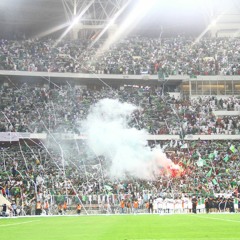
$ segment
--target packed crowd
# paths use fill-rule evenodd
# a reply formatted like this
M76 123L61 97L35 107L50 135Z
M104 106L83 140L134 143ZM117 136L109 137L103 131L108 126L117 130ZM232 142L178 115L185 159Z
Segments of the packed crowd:
M153 74L160 72L162 76L187 74L191 76L198 75L240 75L239 54L239 38L203 38L198 41L192 38L181 37L165 39L156 39L136 36L123 39L117 43L113 44L107 51L102 52L101 49L103 42L99 42L91 47L91 41L87 42L78 41L69 41L65 40L56 45L56 40L50 39L46 40L40 39L17 41L0 40L0 69L8 70L25 71L59 72L117 74L140 74L144 73Z
M52 214L57 213L59 204L66 202L71 206L81 203L84 211L90 211L93 206L97 207L103 212L111 211L120 212L120 206L122 199L124 203L124 212L127 212L127 203L137 200L139 209L146 209L145 205L152 195L156 210L160 200L163 209L170 209L170 212L190 212L193 197L199 198L199 211L204 209L204 199L208 198L214 198L220 195L224 199L231 197L235 198L236 203L240 200L239 195L240 188L239 165L239 156L240 146L238 141L190 141L186 142L178 141L168 141L166 147L166 142L149 142L149 146L154 147L159 144L164 147L167 157L180 166L181 172L163 172L153 180L136 179L129 175L127 179L113 180L108 175L109 164L103 156L96 156L86 144L85 140L79 141L61 142L61 148L56 144L31 141L20 141L19 144L1 148L0 165L0 186L2 195L12 202L20 214L35 214L37 202L43 203L48 202L51 207ZM185 207L180 203L185 202ZM215 205L211 207L215 209Z
M69 84L64 86L56 86L50 89L45 86L18 85L11 82L14 86L2 86L0 90L1 111L0 120L1 127L0 131L47 133L54 138L53 133L62 132L72 132L82 134L80 124L87 117L90 107L100 100L106 98L117 99L121 102L127 102L135 105L139 108L133 112L128 122L129 126L139 129L145 129L151 134L174 134L181 135L181 140L167 141L148 141L151 148L161 146L168 158L181 168L178 172L163 172L154 180L135 179L130 174L126 180L112 180L108 174L109 162L102 156L97 156L87 145L85 140L65 142L49 141L40 142L33 140L21 140L17 145L11 144L7 147L2 147L0 153L0 188L3 195L12 202L14 208L18 214L35 214L36 203L49 203L51 213L58 213L59 204L66 202L71 206L81 203L84 211L91 211L91 206L95 205L103 212L120 212L121 200L124 200L124 212L130 211L127 206L137 200L139 209L146 210L145 205L150 196L154 196L155 212L158 211L156 206L162 206L165 212L190 212L193 196L197 196L199 202L199 212L205 204L206 197L213 197L219 194L226 194L234 197L236 202L239 200L240 182L239 173L239 158L240 146L238 141L202 141L184 141L184 134L239 134L239 116L215 116L212 111L225 110L239 111L240 100L235 97L220 99L213 97L206 97L195 99L176 99L163 93L161 88L127 87L116 89L103 88L96 90L75 88ZM176 207L185 201L186 208ZM226 205L231 199L225 201Z
M226 99L218 99L215 97L208 97L189 100L176 99L166 95L162 95L161 88L134 88L110 89L106 87L98 90L82 89L76 88L69 85L63 86L58 86L52 89L27 85L26 84L9 87L2 86L0 90L1 113L0 114L0 132L31 132L29 133L70 132L80 134L80 123L87 117L90 107L100 100L106 98L117 99L121 102L131 103L139 108L133 112L129 125L138 129L145 129L151 134L169 134L173 135L200 134L239 134L240 126L239 116L215 116L212 111L225 110L239 111L240 107L240 100L236 97L230 97Z

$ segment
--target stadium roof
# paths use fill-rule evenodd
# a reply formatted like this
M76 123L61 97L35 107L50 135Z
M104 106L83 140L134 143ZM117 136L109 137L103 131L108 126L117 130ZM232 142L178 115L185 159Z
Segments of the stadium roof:
M238 12L240 12L239 1L235 0L177 0L157 0L156 6L141 21L136 29L143 32L159 34L162 29L163 29L165 33L193 33L197 34L205 28L210 16L214 12L220 12L224 11L228 8ZM22 33L32 36L51 27L56 26L65 22L66 18L62 0L0 0L0 36L13 36ZM126 13L129 13L138 1L145 1L146 5L153 0L132 0L130 4L119 19L123 19ZM118 2L121 0L108 0L108 2ZM81 3L89 0L76 0ZM101 2L107 1L105 0L94 0Z

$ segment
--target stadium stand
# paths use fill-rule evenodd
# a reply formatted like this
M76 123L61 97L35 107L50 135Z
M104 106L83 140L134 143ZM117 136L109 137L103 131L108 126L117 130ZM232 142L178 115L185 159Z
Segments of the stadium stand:
M197 197L199 211L217 211L232 210L232 197L238 206L240 181L238 176L239 168L239 143L238 139L240 128L239 118L240 104L238 97L234 96L219 97L215 96L203 96L196 98L180 98L168 95L161 87L118 87L117 89L108 87L79 89L74 86L60 84L52 87L35 83L31 84L16 82L7 85L1 84L0 95L1 108L0 121L1 142L0 181L2 196L11 201L10 214L35 215L36 205L40 200L42 213L47 214L43 204L49 203L49 214L59 214L59 204L68 203L68 213L76 213L76 205L81 202L84 213L90 212L113 213L120 212L119 203L124 199L124 211L130 213L132 208L128 203L138 199L140 211L147 211L145 205L150 196L154 196L154 212L191 212L192 202ZM239 38L210 39L203 38L197 42L190 38L181 37L166 39L153 39L141 37L133 37L121 41L102 54L100 45L89 48L89 43L77 41L63 41L54 48L54 40L32 40L18 41L0 40L0 69L5 70L43 72L106 74L126 74L130 75L155 74L162 78L172 75L188 75L192 77L199 75L233 76L239 75L238 52ZM164 173L153 181L135 179L130 176L128 180L112 180L105 175L104 179L101 171L108 168L104 157L94 155L82 139L77 141L77 146L70 141L63 144L66 148L59 152L53 146L49 145L46 138L41 142L37 136L59 133L82 135L78 123L86 119L92 105L104 98L116 99L135 105L140 108L132 113L128 126L140 129L146 129L150 136L158 136L158 140L148 140L149 147L161 146L168 158L181 167L181 171L176 177ZM30 137L14 139L17 134L36 134L34 138ZM9 134L8 142L2 140ZM212 205L206 208L208 200ZM159 141L163 135L165 141ZM216 140L208 140L214 136Z
M202 38L198 41L192 38L182 37L163 39L158 39L136 36L137 37L126 38L111 46L109 50L102 53L101 50L102 43L99 42L97 45L91 46L91 42L84 42L79 40L73 41L62 41L56 47L53 39L44 40L32 39L34 40L17 41L1 40L0 45L0 51L1 55L0 64L0 69L4 70L27 71L54 72L89 73L104 74L132 74L136 75L144 73L154 74L159 72L159 75L188 75L192 76L201 75L240 75L239 62L239 38Z

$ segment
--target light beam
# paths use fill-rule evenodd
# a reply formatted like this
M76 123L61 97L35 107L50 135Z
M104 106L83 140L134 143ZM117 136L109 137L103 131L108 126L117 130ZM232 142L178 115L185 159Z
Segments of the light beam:
M74 18L73 19L72 23L70 25L64 32L60 37L55 43L53 47L56 47L61 40L65 37L70 30L72 30L73 27L79 22L81 18L87 11L94 2L94 0L92 0L79 14L79 15Z
M152 1L146 0L139 0L133 9L126 18L120 26L119 26L117 31L111 36L107 39L102 48L100 48L96 55L99 57L100 53L104 53L111 45L117 41L122 37L125 36L130 33L133 29L139 22L144 16L146 16L153 7L156 4L157 0L150 0Z

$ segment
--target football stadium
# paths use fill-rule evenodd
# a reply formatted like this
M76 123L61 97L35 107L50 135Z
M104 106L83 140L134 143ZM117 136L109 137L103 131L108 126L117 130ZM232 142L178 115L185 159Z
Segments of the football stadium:
M0 222L1 240L55 239L120 240L165 240L206 239L235 240L240 239L238 228L240 221L240 2L235 0L52 0L0 0Z

